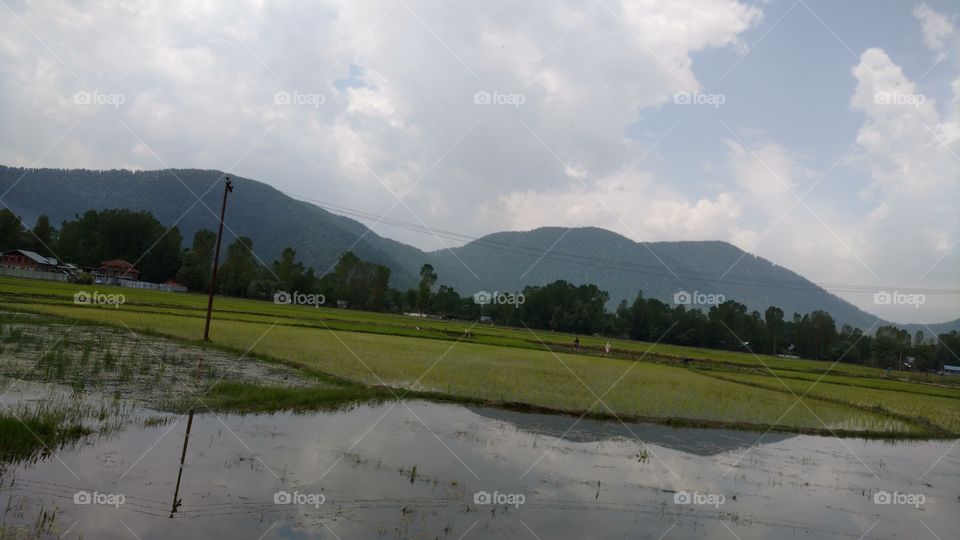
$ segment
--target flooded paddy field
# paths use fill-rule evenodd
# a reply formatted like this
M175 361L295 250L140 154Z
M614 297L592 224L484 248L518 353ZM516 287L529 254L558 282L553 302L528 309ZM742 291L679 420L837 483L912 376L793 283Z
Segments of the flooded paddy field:
M36 324L29 315L17 314L18 321L0 325L1 339L0 344L0 374L10 380L15 388L20 381L51 382L69 385L75 394L90 393L128 400L142 406L166 408L196 400L213 384L219 382L244 382L295 387L318 383L304 380L300 371L283 365L266 363L245 355L230 354L212 348L187 345L122 328L56 323Z
M205 414L194 417L176 513L171 510L187 418L171 413L165 423L146 426L138 422L97 440L65 448L38 462L14 466L3 472L1 495L6 530L36 531L36 523L47 520L42 536L76 538L556 538L935 538L955 538L960 491L960 458L951 451L956 441L889 442L609 423L462 406L403 401L342 411L304 414L227 415Z
M283 364L117 328L71 324L19 315L6 320L0 345L0 400L7 424L4 433L44 442L0 459L0 538L425 538L771 538L953 538L960 501L960 460L955 439L897 441L674 427L522 412L507 409L406 399L343 400L324 410L247 414L204 405L218 396L212 390L222 384L301 390L352 389L349 383L327 380Z

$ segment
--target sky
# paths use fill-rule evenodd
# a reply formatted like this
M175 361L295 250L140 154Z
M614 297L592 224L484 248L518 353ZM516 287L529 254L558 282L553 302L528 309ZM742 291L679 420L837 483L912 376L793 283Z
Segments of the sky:
M600 226L639 241L724 240L820 283L867 286L868 292L836 294L872 313L896 322L938 322L960 317L960 38L960 2L880 0L613 0L501 2L390 0L267 3L263 1L129 2L0 0L0 163L13 166L111 169L214 168L268 183L291 195L470 236L548 226ZM457 245L438 236L377 223L375 232L431 251Z

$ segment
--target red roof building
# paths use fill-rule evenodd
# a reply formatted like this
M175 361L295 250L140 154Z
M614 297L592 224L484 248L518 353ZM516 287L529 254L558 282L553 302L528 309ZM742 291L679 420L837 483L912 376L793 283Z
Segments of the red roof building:
M0 253L0 266L17 268L38 271L57 271L57 259L45 257L34 252L26 250L13 250Z
M98 272L103 278L110 279L126 279L134 281L139 281L139 271L130 263L122 259L116 259L101 262Z

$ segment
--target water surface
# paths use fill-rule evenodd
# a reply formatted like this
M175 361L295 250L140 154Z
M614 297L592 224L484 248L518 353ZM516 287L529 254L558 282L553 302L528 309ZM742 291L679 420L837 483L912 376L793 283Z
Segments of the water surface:
M893 538L955 538L960 499L960 460L951 441L896 442L625 424L412 401L360 407L334 413L247 415L198 415L194 418L180 490L181 507L170 517L186 419L172 414L170 423L147 428L135 423L121 431L61 452L36 464L20 464L2 474L3 524L32 524L41 510L56 513L52 536L71 538L566 538ZM923 496L922 505L874 503L880 491ZM123 505L75 504L74 495L79 491L99 494L101 502L117 502L109 496L123 494ZM502 504L485 504L485 492ZM287 493L300 504L282 504Z

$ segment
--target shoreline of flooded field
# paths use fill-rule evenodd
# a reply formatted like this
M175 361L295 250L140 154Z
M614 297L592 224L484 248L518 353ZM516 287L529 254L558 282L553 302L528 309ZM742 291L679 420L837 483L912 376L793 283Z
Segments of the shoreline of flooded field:
M171 419L152 427L139 422L94 442L65 449L38 463L13 466L1 477L5 527L30 527L46 512L54 518L48 534L70 538L138 538L232 536L239 538L472 538L495 537L670 538L713 538L734 534L741 539L792 536L827 538L913 538L927 534L926 526L946 538L959 503L960 460L950 452L955 441L884 441L681 428L610 422L413 401L357 406L348 411L246 415L197 414L193 421L179 496L182 506L169 518L187 421L183 414L145 413ZM910 506L905 495L923 495L922 504ZM883 504L884 492L894 500Z

